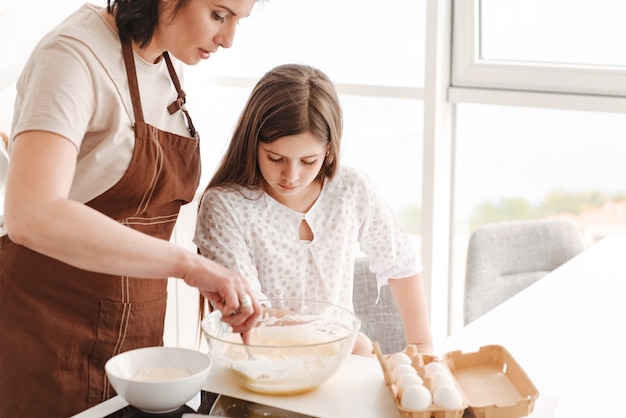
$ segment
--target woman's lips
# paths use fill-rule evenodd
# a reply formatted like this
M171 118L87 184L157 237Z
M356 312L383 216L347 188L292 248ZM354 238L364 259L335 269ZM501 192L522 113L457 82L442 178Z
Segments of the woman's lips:
M200 48L199 49L200 53L200 57L205 60L209 58L211 54L211 51L208 51L204 49Z

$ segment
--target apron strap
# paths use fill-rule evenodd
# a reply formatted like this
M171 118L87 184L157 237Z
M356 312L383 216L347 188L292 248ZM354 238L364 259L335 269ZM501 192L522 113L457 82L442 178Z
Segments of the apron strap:
M129 86L132 104L136 122L144 122L144 119L142 110L137 78L133 52L130 43L122 43L123 54ZM186 93L182 90L181 85L167 51L163 54L168 70L170 76L178 95L176 100L167 107L169 113L173 114L179 110L183 110L187 123L187 127L192 138L200 138L196 130L189 114L185 106L186 98Z
M131 98L135 120L135 122L144 122L144 119L142 110L140 97L133 53L131 45L127 41L122 43L123 54L129 85Z
M191 136L197 139L198 135L190 116L185 106L186 100L186 94L181 87L181 85L167 51L164 51L163 56L166 62L169 74L178 94L178 98L167 107L170 114L173 114L179 110L182 110L187 120L187 126Z

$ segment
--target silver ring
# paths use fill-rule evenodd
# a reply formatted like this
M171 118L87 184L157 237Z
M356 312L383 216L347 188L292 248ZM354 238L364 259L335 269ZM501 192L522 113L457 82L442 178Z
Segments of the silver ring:
M240 308L246 308L252 306L252 301L250 295L246 293L239 299L240 304Z

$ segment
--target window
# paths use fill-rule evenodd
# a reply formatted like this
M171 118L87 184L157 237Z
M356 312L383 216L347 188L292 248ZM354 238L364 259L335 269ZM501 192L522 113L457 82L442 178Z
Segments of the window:
M624 96L626 92L626 30L619 19L626 10L626 4L619 0L600 0L595 2L558 0L454 0L455 21L453 85L461 87L479 87L503 89Z
M572 220L580 227L588 246L611 232L626 231L626 189L622 180L622 156L626 155L626 115L622 114L476 104L458 104L456 134L454 243L451 291L451 320L456 328L462 325L463 287L467 245L471 232L480 224L511 220L554 217Z
M512 1L492 0L480 0L480 59L487 61L505 61L536 64L542 63L569 66L591 66L596 69L603 67L626 67L626 30L622 19L626 6L622 0L597 0L592 3L581 0L516 0Z
M450 281L450 332L462 326L463 285L467 242L472 231L479 224L508 220L550 217L566 217L580 226L588 245L612 232L626 231L626 189L621 178L621 161L626 152L626 88L626 63L622 25L617 19L624 7L623 1L611 0L593 2L553 0L454 0L454 56L452 84L449 96L456 109L455 141L452 270Z
M195 67L219 76L257 78L275 65L291 62L307 63L319 67L330 75L335 82L342 83L386 86L423 87L425 7L423 3L407 0L390 0L382 4L373 0L345 0L340 2L331 0L259 0L251 16L240 22L232 49L219 51L207 64Z

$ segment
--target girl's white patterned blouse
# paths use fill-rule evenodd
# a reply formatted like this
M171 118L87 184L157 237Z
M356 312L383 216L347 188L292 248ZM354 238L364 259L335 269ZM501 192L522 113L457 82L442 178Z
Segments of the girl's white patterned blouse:
M307 213L300 213L283 206L263 191L240 188L236 190L211 190L205 193L199 209L194 241L203 255L239 273L250 280L258 298L300 298L322 300L353 310L352 298L354 262L360 250L369 258L370 268L376 275L379 290L391 278L403 278L419 273L422 269L410 237L402 228L385 200L365 173L343 166L331 181L326 181L317 200ZM299 225L305 219L313 233L312 241L301 241L298 236Z

